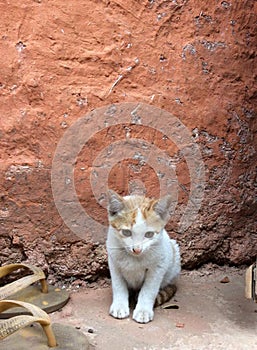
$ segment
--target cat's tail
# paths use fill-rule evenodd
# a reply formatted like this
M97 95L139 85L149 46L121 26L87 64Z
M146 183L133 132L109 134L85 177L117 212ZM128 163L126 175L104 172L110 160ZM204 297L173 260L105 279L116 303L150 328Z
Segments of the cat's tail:
M155 307L159 306L165 303L171 299L175 294L177 290L177 289L176 285L172 284L168 284L168 285L160 290L156 298L154 306Z

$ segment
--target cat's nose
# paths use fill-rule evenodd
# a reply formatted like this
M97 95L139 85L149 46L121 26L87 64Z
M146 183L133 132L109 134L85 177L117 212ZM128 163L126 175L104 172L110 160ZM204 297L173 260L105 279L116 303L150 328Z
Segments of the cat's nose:
M142 249L138 248L133 248L133 253L139 255L142 251Z

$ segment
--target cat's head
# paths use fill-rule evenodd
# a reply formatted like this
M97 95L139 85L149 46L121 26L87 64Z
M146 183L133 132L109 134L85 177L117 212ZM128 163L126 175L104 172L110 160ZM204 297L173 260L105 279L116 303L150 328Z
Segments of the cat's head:
M150 248L159 238L161 232L169 219L169 209L171 205L172 197L168 195L158 200L136 195L122 197L112 190L108 190L108 211L109 223L122 244L128 252L134 255L140 255Z

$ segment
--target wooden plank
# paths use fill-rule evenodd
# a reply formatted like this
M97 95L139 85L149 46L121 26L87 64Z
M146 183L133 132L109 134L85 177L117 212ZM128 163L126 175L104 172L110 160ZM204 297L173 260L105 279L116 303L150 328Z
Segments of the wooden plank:
M253 297L253 266L255 265L251 265L246 271L245 278L245 297L249 299L252 299Z

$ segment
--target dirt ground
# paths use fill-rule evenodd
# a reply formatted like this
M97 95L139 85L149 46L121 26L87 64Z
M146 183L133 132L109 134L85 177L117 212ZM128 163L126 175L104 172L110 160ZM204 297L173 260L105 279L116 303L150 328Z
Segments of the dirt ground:
M79 329L87 335L93 349L102 350L154 350L183 349L194 350L208 349L245 350L257 348L257 304L244 298L244 270L232 268L213 268L209 266L197 271L183 272L178 283L178 291L171 303L177 305L179 309L156 309L154 321L144 325L136 323L130 318L122 320L117 320L108 315L108 311L111 301L111 288L80 289L76 292L71 292L71 299L62 311L54 313L51 317L54 322L68 323Z

